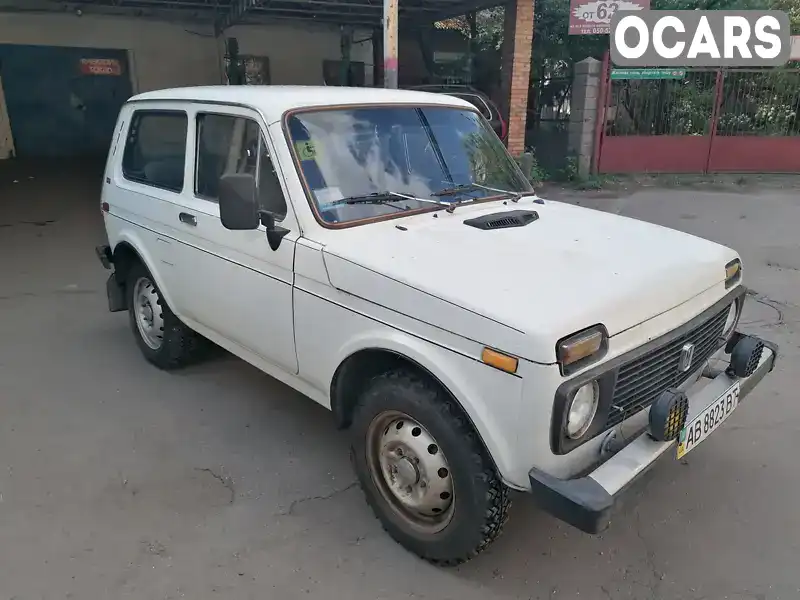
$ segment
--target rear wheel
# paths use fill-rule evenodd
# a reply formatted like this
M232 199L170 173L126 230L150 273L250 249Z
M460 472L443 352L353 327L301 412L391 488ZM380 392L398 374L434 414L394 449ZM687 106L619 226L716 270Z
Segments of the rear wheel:
M137 262L129 269L126 286L130 324L140 350L148 361L162 369L168 370L182 367L198 359L205 342L204 338L184 325L172 312L164 300L152 276L143 264Z
M505 523L510 502L508 489L502 483L487 453L472 426L452 400L436 383L411 371L401 370L387 373L372 380L360 398L351 429L352 437L351 454L355 469L368 502L385 529L397 542L424 559L439 565L457 565L474 557L499 536Z

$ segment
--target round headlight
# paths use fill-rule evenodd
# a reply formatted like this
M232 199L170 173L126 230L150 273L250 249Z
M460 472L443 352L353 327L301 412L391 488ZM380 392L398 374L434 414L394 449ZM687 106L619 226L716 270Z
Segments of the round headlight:
M573 439L577 439L584 435L589 428L596 414L599 400L599 387L597 382L593 380L585 384L579 388L573 397L569 406L566 427L566 433L569 438Z
M737 302L733 302L730 307L728 313L724 327L723 332L723 337L728 338L732 334L735 327L737 323L738 317L738 309Z

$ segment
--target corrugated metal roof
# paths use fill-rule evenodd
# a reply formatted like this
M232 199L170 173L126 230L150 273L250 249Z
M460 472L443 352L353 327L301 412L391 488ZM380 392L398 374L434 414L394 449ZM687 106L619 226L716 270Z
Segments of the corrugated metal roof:
M383 0L71 0L67 3L54 0L0 0L0 11L29 12L49 12L80 11L84 14L116 14L147 18L180 18L226 25L244 23L256 23L278 19L305 20L359 26L382 27ZM497 4L497 0L409 0L399 0L399 13L402 20L413 20L419 23L431 23L470 11Z

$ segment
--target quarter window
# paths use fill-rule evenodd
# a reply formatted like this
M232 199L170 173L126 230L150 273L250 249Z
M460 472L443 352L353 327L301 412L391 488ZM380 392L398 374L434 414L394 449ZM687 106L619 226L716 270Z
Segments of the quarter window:
M174 111L135 111L133 116L126 141L122 164L123 175L128 180L179 193L183 190L188 119L184 112Z
M214 202L218 202L219 183L222 176L227 173L248 173L256 176L259 204L261 209L271 212L278 221L286 217L286 202L265 141L257 122L247 118L209 113L197 115L197 143L195 192L198 197Z
M477 95L467 94L451 94L459 98L467 101L477 108L486 119L491 121L493 117L491 110L485 101Z

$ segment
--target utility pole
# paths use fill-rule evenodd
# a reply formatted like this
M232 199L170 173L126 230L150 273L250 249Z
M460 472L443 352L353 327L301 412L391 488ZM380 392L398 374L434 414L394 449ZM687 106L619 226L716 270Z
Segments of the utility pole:
M398 85L398 0L384 0L383 9L384 63L384 88L397 89Z

